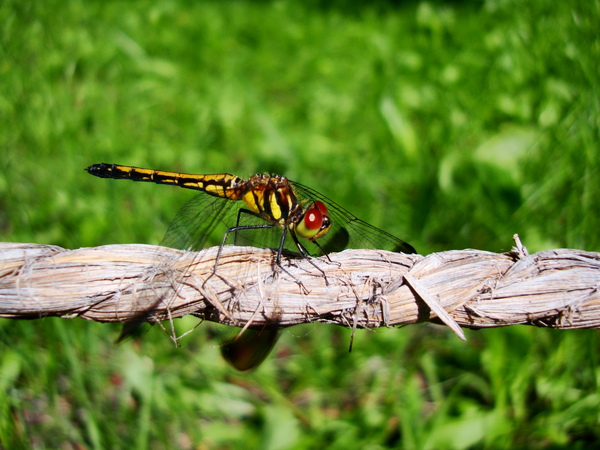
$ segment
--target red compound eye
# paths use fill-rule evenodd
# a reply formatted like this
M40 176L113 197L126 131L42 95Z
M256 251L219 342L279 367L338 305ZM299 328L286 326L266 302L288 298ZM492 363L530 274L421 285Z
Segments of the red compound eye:
M317 209L325 216L328 215L328 210L326 206L323 202L319 201L315 201L314 204Z
M313 208L308 210L305 214L304 219L304 224L307 229L312 230L319 230L323 223L323 213L321 207L316 203L320 203L325 209L325 213L327 211L324 205L320 202L315 202L317 207L318 208Z
M314 201L309 204L302 218L296 225L295 230L298 236L308 240L313 241L327 233L331 225L329 220L327 207L320 201Z

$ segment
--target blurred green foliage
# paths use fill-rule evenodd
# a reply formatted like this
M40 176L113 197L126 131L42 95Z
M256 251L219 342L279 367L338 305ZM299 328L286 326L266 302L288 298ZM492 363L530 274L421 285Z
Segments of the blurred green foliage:
M245 1L66 2L5 0L0 5L0 239L7 241L55 244L70 248L115 243L158 243L177 210L193 193L161 186L95 179L82 170L90 164L104 162L196 173L278 172L320 191L364 219L410 242L422 253L469 247L499 252L510 249L515 232L532 251L563 247L600 251L600 198L599 1L554 2L543 0L321 2ZM439 326L357 332L352 353L348 355L349 331L325 326L296 327L288 330L271 358L257 372L242 376L226 366L209 340L209 328L201 326L176 350L157 328L140 340L114 347L118 326L45 318L34 322L0 321L0 445L9 448L240 448L470 448L587 448L600 440L599 342L597 330L571 332L520 327L467 333L467 344ZM182 332L194 326L188 318L176 322Z

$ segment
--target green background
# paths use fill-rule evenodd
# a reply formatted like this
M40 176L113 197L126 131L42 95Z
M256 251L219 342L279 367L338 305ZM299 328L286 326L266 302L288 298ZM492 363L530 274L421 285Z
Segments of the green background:
M197 1L112 2L0 1L0 240L52 244L73 248L115 243L158 243L177 210L194 193L168 187L93 178L82 169L100 161L193 173L280 173L320 191L365 220L410 242L421 254L468 247L499 252L509 250L516 232L531 252L563 247L600 251L600 160L599 39L600 5L599 1L377 1L373 2ZM176 349L157 326L140 339L114 346L119 326L75 320L46 319L27 322L0 320L0 442L7 448L313 448L327 445L336 448L585 448L600 441L599 343L597 330L564 331L518 327L468 332L465 344L443 327L426 325L357 332L352 353L348 355L349 331L331 326L302 326L287 330L270 358L253 374L239 374L222 362L208 326L201 326ZM186 318L177 323L183 332L196 322Z

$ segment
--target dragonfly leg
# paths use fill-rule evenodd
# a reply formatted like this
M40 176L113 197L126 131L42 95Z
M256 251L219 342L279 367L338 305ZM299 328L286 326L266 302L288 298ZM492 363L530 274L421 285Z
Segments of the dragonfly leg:
M216 274L217 268L219 262L223 247L224 247L228 237L230 233L235 233L239 231L257 229L267 229L272 228L276 225L272 224L266 223L265 224L251 225L231 227L225 233L215 259L215 264L211 276Z
M307 294L310 292L308 290L301 281L282 266L281 261L281 257L285 243L286 238L287 234L287 228L284 228L282 234L282 235L277 253L276 260L276 265L284 272L294 280L302 289L305 294ZM307 258L307 255L303 253L303 257Z
M309 263L322 273L326 284L328 287L329 283L327 277L325 273L313 260L312 256L308 253L304 247L299 241L293 229L289 231L293 240L301 254ZM284 238L285 240L285 232L284 236L280 245L280 249L278 253L277 259L277 264L280 265L280 259L283 243Z
M238 212L236 226L229 229L225 235L219 250L219 254L226 241L228 235L232 232L236 232L245 230L274 228L279 225L275 223L269 223L253 225L239 225L242 214L248 214L255 217L262 218L259 214L245 208L241 208ZM284 227L282 230L282 234L280 240L276 258L276 264L279 268L281 270L293 279L302 289L305 294L308 294L309 292L301 281L282 266L281 261L281 257L285 245L288 229ZM301 252L302 256L310 261L316 268L320 270L310 259L310 255L302 247ZM216 263L215 265L214 271L216 271Z
M335 264L339 267L341 267L341 263L332 261L327 253L326 253L324 248L315 240L311 242L316 245L323 255L327 258L330 263Z

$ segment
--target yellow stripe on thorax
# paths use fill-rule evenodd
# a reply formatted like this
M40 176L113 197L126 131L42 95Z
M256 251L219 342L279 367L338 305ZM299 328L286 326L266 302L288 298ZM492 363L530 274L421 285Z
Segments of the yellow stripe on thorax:
M277 198L276 191L273 191L269 193L268 197L268 201L270 205L271 215L274 220L279 221L282 219L282 210Z
M241 199L243 200L250 210L257 214L261 214L264 209L262 205L264 197L264 190L260 190L254 189L256 190L248 190L242 194Z
M254 185L252 189L248 189L242 194L241 199L245 202L249 209L271 222L275 222L281 224L287 219L295 201L295 197L292 197L291 192L287 186L283 187L275 185L271 183Z

